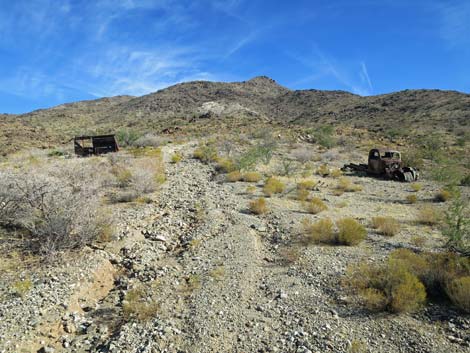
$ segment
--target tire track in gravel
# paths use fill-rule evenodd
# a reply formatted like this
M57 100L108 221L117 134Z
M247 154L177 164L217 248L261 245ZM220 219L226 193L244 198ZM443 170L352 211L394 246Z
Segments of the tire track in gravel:
M180 239L184 241L195 240L200 244L193 251L184 253L178 260L183 272L200 282L199 286L193 290L187 301L187 305L183 310L185 319L180 329L185 333L181 349L188 352L206 352L235 351L242 345L240 340L250 340L250 324L261 315L252 302L262 274L261 269L263 254L263 246L258 236L251 226L255 222L261 222L255 216L242 213L246 200L212 179L212 168L192 159L186 159L182 164L174 166L167 183L167 194L176 196L176 202L182 202L186 199L192 201L196 199L207 212L202 226L189 234L181 234Z

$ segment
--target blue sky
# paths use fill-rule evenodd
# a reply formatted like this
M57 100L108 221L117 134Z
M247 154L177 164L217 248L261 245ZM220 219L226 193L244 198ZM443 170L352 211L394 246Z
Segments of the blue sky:
M142 95L176 83L191 80L239 81L266 74L289 88L340 89L363 95L373 95L405 89L434 88L470 92L470 1L418 0L292 0L286 1L244 0L0 0L0 112L19 113L72 101L124 94Z

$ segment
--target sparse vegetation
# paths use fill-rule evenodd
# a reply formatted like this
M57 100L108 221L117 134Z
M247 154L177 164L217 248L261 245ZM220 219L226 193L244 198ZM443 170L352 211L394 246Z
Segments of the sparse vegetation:
M417 192L421 190L422 190L422 184L418 183L412 183L411 185L411 189L415 192Z
M303 189L310 190L314 190L317 184L318 183L314 180L309 179L305 180L304 180L297 183L297 189Z
M12 289L15 294L22 298L30 291L33 285L31 280L28 278L21 280L17 281L12 284Z
M400 230L400 224L397 220L392 217L389 217L379 216L377 217L373 217L372 220L372 224L374 228L378 230L381 234L388 236L393 236L397 234Z
M250 201L249 208L252 213L255 214L259 215L264 214L268 212L267 203L265 199L263 198L259 198L255 200Z
M285 184L280 180L274 177L271 177L267 179L263 188L263 193L267 196L271 196L274 194L278 194L284 192L285 188Z
M156 300L152 298L151 288L147 288L142 285L141 286L131 289L127 292L124 298L122 308L124 317L128 320L132 320L147 321L153 318L158 314L160 307Z
M330 169L327 164L323 164L316 170L316 174L321 175L319 176L325 177L329 175L330 175Z
M354 184L351 181L351 180L346 177L341 177L339 179L335 189L341 192L353 192L362 191L362 187L360 185Z

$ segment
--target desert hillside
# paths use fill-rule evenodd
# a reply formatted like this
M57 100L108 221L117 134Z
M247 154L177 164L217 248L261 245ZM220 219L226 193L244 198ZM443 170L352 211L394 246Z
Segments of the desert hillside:
M468 135L470 116L470 95L452 91L426 90L409 90L377 96L363 97L342 91L292 90L281 86L268 77L257 77L247 81L230 83L200 81L183 83L140 97L123 96L66 104L17 116L0 115L0 147L3 154L20 149L22 145L38 147L50 147L59 143L66 143L76 134L113 132L125 128L143 132L149 129L159 132L176 130L184 134L218 130L222 124L228 129L235 126L269 123L280 125L289 125L300 128L308 128L324 124L360 128L384 134L407 136L424 135L435 130L453 135Z

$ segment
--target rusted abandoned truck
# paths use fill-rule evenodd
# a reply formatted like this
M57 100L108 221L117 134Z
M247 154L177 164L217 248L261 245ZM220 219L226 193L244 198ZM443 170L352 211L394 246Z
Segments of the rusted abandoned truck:
M115 135L98 135L94 136L76 136L74 139L74 150L76 155L85 157L85 156L105 154L105 153L116 152L119 150Z
M405 182L410 182L418 180L419 176L419 172L415 169L405 165L401 158L401 153L397 151L388 149L382 150L375 148L370 150L368 158L368 164L356 164L352 163L344 165L342 169L344 171L366 172L369 175L402 181Z

